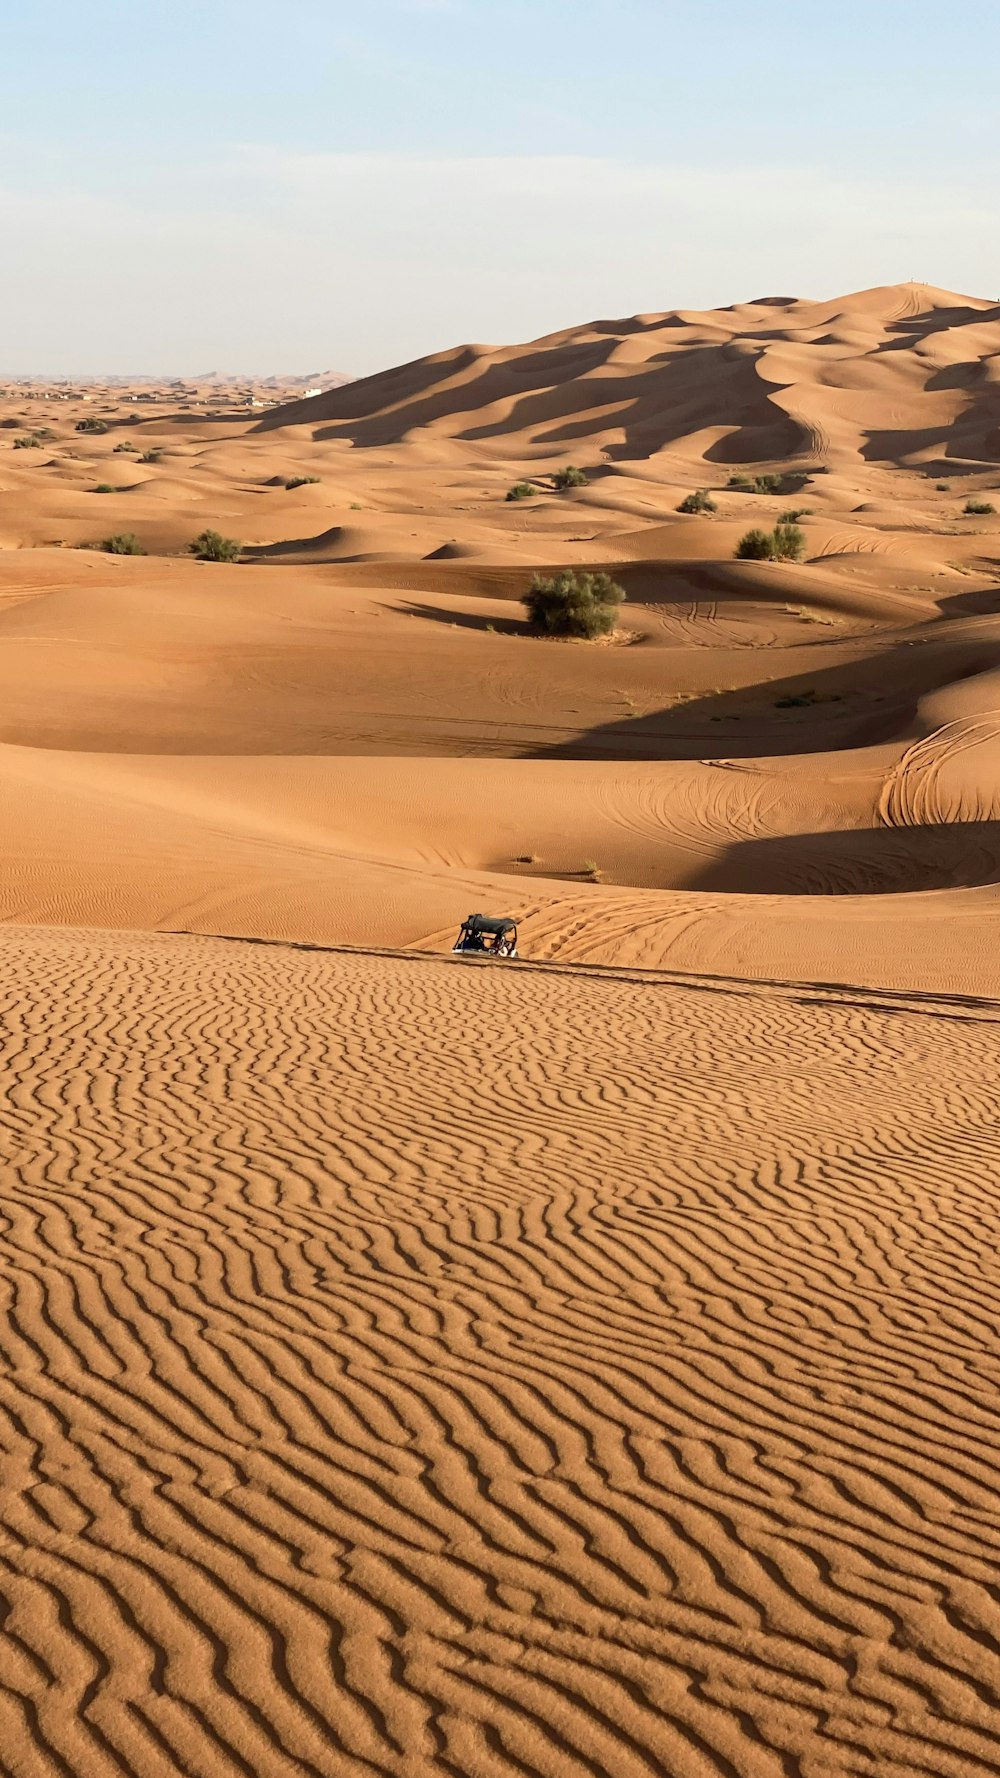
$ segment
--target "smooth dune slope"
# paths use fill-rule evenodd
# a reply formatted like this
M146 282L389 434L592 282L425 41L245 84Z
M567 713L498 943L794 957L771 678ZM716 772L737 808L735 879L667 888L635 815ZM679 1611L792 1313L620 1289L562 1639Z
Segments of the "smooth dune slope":
M524 577L480 568L471 583L455 563L399 564L390 577L361 564L280 570L36 551L1 558L5 598L0 606L0 918L24 922L168 929L443 949L470 908L497 909L519 917L526 954L580 961L1000 993L1000 818L996 672L1000 595L982 567L924 585L892 586L869 568L839 578L827 567L627 561L622 647L551 643L529 635L515 599Z
M573 974L531 966L500 971L436 959L314 954L172 937L9 929L2 934L4 1211L0 1705L4 1770L14 1778L233 1778L374 1773L410 1778L785 1777L789 1773L982 1775L997 1770L997 1187L994 1006Z

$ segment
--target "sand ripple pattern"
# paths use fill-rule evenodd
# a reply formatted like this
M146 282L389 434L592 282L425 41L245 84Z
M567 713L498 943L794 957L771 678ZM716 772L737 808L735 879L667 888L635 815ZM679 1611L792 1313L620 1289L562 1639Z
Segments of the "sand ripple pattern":
M1000 1209L994 1019L989 1007L702 985L377 956L330 956L203 940L6 930L0 936L3 1047L0 1372L0 1766L15 1778L318 1778L337 1773L423 1778L769 1778L985 1774L1000 1771L1000 1487Z

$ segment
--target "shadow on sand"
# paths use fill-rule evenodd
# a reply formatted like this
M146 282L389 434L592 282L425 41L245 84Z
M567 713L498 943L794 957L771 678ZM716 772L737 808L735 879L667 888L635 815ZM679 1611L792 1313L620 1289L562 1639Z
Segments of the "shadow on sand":
M768 895L871 895L975 887L1000 881L1000 820L921 827L865 829L816 833L751 840L732 845L686 886L706 891Z

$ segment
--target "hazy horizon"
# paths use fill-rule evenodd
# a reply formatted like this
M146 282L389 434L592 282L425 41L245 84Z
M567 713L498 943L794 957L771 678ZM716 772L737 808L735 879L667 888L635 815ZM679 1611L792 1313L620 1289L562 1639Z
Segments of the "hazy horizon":
M931 0L844 1L833 33L786 0L748 9L722 0L710 38L695 11L672 0L618 0L612 30L598 0L511 0L502 21L480 0L371 0L360 22L347 0L298 0L278 15L261 0L150 0L140 11L129 0L53 1L2 24L0 214L10 259L0 298L5 376L196 375L199 362L238 377L284 374L274 366L317 364L358 376L466 341L520 342L593 317L720 306L774 292L822 296L908 279L987 295L998 287L993 72L1000 49L1000 16L989 0L968 0L961 33L943 32Z

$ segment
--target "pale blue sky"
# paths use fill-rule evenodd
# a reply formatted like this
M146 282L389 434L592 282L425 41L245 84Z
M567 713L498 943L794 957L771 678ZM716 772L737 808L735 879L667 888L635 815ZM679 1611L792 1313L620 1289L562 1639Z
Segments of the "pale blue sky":
M342 0L0 0L0 372L373 369L466 340L518 340L601 315L725 303L765 294L828 294L909 277L991 297L1000 293L997 117L1000 0L841 0L836 6L766 0Z

